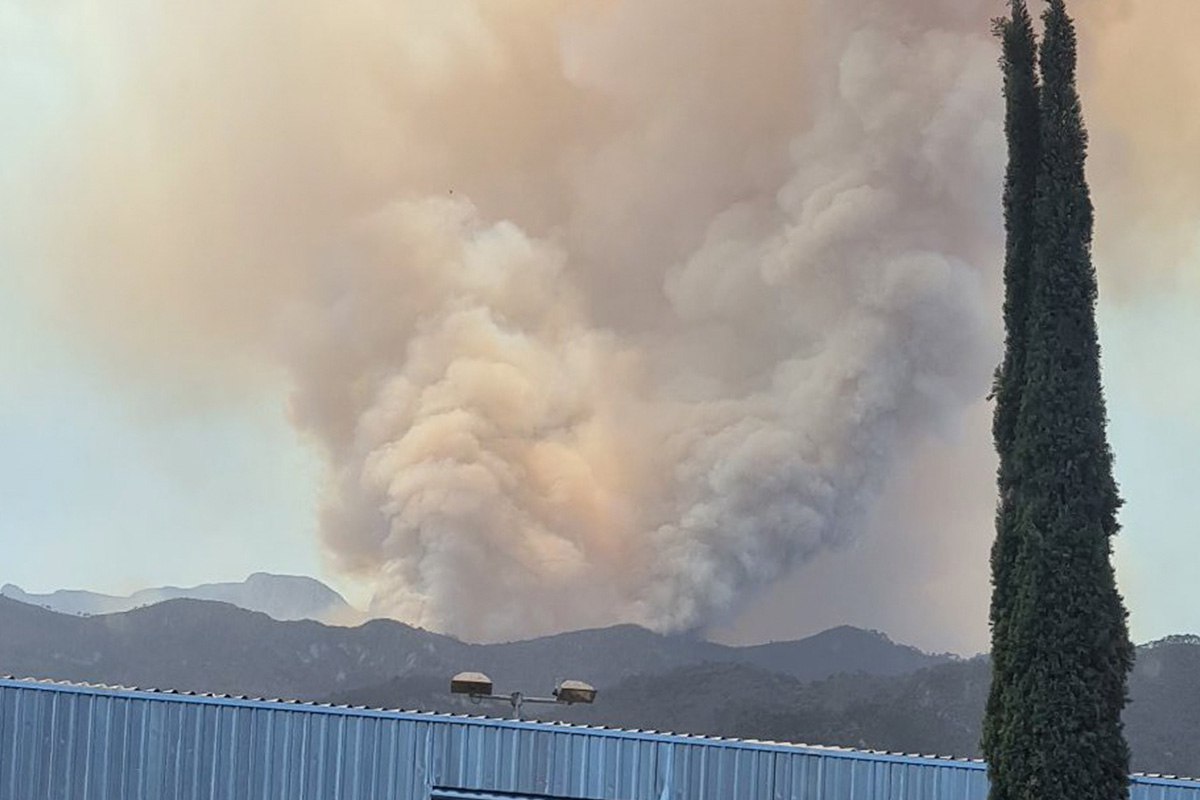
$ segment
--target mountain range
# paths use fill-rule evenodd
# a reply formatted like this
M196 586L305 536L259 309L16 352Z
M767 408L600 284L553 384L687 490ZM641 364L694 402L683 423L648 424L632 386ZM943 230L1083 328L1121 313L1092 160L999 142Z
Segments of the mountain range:
M799 681L816 680L847 669L865 668L873 674L902 674L946 659L893 643L881 634L843 627L799 641L740 648L720 645L688 637L663 636L632 625L566 633L513 643L471 644L394 621L377 619L356 627L327 626L313 621L283 622L227 604L193 600L174 600L115 614L80 617L62 614L0 597L0 673L151 687L318 700L340 691L374 686L397 678L438 677L443 685L453 673L466 669L485 670L503 690L549 691L558 678L577 678L604 688L632 676L659 673L691 664L736 663L778 670Z
M86 616L117 613L174 599L194 599L224 602L249 610L262 612L275 619L284 621L310 619L330 624L356 624L363 621L364 615L349 605L341 595L318 580L309 577L254 573L242 582L211 583L186 588L173 586L143 589L128 595L117 596L79 590L60 590L43 594L30 593L11 583L0 587L0 596L66 614Z
M874 632L842 626L802 640L734 648L684 636L663 636L629 624L498 644L471 644L388 620L373 620L357 627L331 626L309 620L285 621L223 603L181 598L114 614L75 616L0 597L0 674L395 708L506 715L506 706L476 706L447 692L449 676L461 670L482 670L493 678L498 692L548 693L558 678L579 678L601 689L595 706L527 706L530 716L581 723L970 757L978 756L979 729L989 678L989 661L924 653ZM1200 775L1200 638L1175 637L1139 648L1126 724L1137 770Z

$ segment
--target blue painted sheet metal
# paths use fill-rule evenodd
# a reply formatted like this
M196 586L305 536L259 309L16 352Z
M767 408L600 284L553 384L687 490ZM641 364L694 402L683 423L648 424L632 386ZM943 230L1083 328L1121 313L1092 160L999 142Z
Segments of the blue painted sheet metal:
M0 679L0 800L428 800L439 797L482 797L611 800L986 800L987 785L983 763L820 748L430 714L392 712ZM1200 782L1137 777L1131 800L1200 800Z

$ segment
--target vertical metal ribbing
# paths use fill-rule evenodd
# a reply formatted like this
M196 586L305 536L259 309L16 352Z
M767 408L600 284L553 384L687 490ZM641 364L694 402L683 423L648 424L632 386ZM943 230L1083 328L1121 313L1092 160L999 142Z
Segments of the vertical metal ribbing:
M5 800L319 800L426 800L433 784L527 796L583 797L592 800L986 800L986 773L981 764L554 726L507 721L408 715L74 687L64 688L0 679L0 799ZM1200 782L1136 778L1129 800L1200 800Z

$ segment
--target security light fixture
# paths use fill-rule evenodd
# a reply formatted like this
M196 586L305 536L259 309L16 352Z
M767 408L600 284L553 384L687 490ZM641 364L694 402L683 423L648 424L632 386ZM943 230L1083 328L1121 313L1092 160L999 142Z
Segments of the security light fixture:
M511 704L515 719L521 719L521 708L526 703L549 704L590 704L594 702L597 692L595 688L585 682L577 680L559 680L552 697L540 697L528 696L518 691L507 694L494 694L492 680L481 672L460 672L451 679L451 694L466 694L474 704L485 700L492 701L505 701Z
M564 680L559 683L554 692L555 697L559 703L570 704L580 703L585 704L593 703L597 692L595 688L584 682L576 680Z
M451 692L455 694L464 694L472 696L480 696L491 695L493 691L493 681L486 675L479 672L460 672L451 679Z

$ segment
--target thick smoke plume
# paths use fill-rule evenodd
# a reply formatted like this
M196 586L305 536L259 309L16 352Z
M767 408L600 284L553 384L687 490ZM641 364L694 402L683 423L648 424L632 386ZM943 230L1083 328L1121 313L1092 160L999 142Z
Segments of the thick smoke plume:
M59 48L56 126L34 163L51 166L19 184L33 210L14 233L54 277L58 299L81 332L107 331L105 348L120 369L148 361L193 382L232 385L280 374L290 385L293 423L320 446L330 471L320 530L333 566L372 585L375 611L471 638L493 639L626 619L673 631L720 623L763 585L851 540L899 452L939 429L984 393L996 355L997 195L1003 152L990 3L959 0L401 0L297 6L284 0L216 0L203 4L72 1L24 16Z

